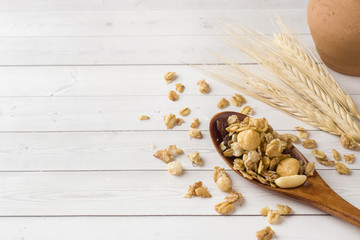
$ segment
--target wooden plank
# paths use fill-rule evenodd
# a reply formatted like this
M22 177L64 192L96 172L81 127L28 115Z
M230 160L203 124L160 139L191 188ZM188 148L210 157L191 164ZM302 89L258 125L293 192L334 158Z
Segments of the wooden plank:
M97 10L95 11L110 10L136 10L145 9L143 10L158 9L167 10L174 9L178 10L193 9L199 10L204 9L253 9L251 8L260 9L285 9L300 8L304 9L307 8L307 1L267 0L256 1L240 0L235 1L223 0L220 1L216 0L184 0L180 2L163 0L146 0L140 1L124 0L120 1L114 0L101 1L97 0L73 0L69 1L59 0L34 0L30 2L25 0L4 0L0 2L0 10L5 11L80 11Z
M25 218L0 218L0 224L2 227L2 235L4 239L48 240L49 239L57 240L70 239L77 237L83 239L94 240L103 239L105 235L107 240L117 240L127 236L132 239L151 239L166 240L170 238L174 240L181 240L185 239L192 240L225 239L238 239L240 235L242 239L255 239L255 232L258 231L268 225L264 217L258 216L221 216L213 217L197 216L193 217L181 216L174 217L164 216L157 216L153 217L88 217L84 218L74 217L62 217L40 218L29 217ZM281 223L271 226L275 233L277 239L301 239L306 235L306 240L314 240L323 239L325 235L327 240L337 240L343 238L345 232L347 239L357 239L359 235L359 229L349 224L330 216L287 216L282 218ZM312 234L304 234L305 231ZM138 230L141 225L141 231Z
M180 126L176 126L171 130L189 130L189 125L196 116L201 122L200 129L207 130L210 118L221 110L216 107L218 101L223 97L229 97L229 95L225 96L197 96L180 96L178 101L174 102L170 101L166 96L133 96L111 97L17 97L3 97L0 102L1 116L0 131L78 131L149 130L166 130L166 126L163 122L163 116L170 113L174 113L179 116L178 111L184 107L188 107L192 110L191 114L184 118L185 123ZM295 126L301 125L306 126L309 130L313 128L257 100L247 97L247 104L253 107L257 117L266 117L274 128L278 130L293 130ZM149 115L152 119L145 121L138 121L138 116L143 114ZM231 106L223 110L236 111L240 111L239 107ZM355 95L354 99L359 102L360 95ZM205 134L204 138L210 137Z
M0 37L13 37L36 36L48 37L51 36L101 36L158 35L162 36L171 35L223 35L224 33L222 22L236 26L240 23L268 34L272 34L276 29L275 24L272 24L274 14L274 10L248 9L241 9L237 10L177 10L137 11L135 15L134 11L81 11L74 13L74 11L67 11L55 12L51 11L11 12L5 12L0 15ZM285 10L277 10L276 13L287 23L295 28L300 34L310 34L306 19L306 9L287 9Z
M152 156L158 149L163 149L171 144L175 144L186 152L175 158L182 163L185 171L204 170L212 170L215 165L223 162L215 150L211 141L208 137L201 140L190 139L185 131L150 131L148 132L98 132L30 133L0 133L0 171L73 171L106 170L112 171L119 170L123 171L128 170L159 170L166 171L167 165ZM360 159L358 153L342 148L338 137L319 131L310 131L310 137L318 142L318 148L326 153L329 159L333 159L331 150L335 148L342 154L356 154L354 164L344 164L353 169L360 169ZM303 148L300 143L295 145L309 161L315 161L317 169L326 169L335 171L334 167L326 167L316 162L310 150ZM193 167L186 155L195 151L199 151L204 163L202 167ZM150 145L151 141L157 149L151 149ZM297 134L294 130L285 132ZM208 136L207 130L203 135ZM278 133L285 133L283 130Z
M164 215L218 215L213 208L215 204L222 201L227 194L217 189L212 178L212 171L197 171L187 172L182 176L177 177L163 171L135 171L107 172L97 171L95 172L30 172L26 173L18 172L14 173L4 172L0 173L0 216L54 216L59 215L63 216L80 215ZM241 192L245 199L241 205L237 207L232 215L259 215L259 210L266 205L274 208L277 203L287 204L293 208L295 214L323 214L318 210L291 199L261 189L248 182L233 172L228 172L233 182L233 189ZM360 170L352 171L351 176L340 176L332 171L320 170L321 175L336 192L356 207L360 207L360 187L358 183L360 179ZM208 199L194 198L190 199L181 197L187 190L188 186L199 180L203 181L204 185L208 188L213 197ZM226 164L218 164L222 166Z
M240 63L254 63L250 59L236 51L227 44L224 43L225 39L223 36L127 36L97 37L50 37L46 38L40 37L0 38L0 65L5 66L9 66L24 65L28 66L45 65L101 65L152 64L182 64L186 63L191 64L218 63L221 62L209 51L219 53L228 58ZM314 50L314 45L310 35L303 35L302 38L306 46Z
M196 87L196 81L202 79L206 79L209 83L212 89L209 95L229 95L234 93L233 89L217 81L213 81L201 73L196 69L188 66L176 65L164 66L72 66L40 67L35 66L31 67L0 67L1 85L0 92L0 96L113 96L136 95L163 95L167 94L169 90L174 88L174 84L181 83L186 87L184 92L180 95L195 95L200 93ZM336 73L330 70L335 79L347 94L360 94L359 77L352 77ZM179 77L171 84L167 85L163 79L163 74L168 71L175 71ZM244 67L250 71L257 71L260 67L256 65L244 65Z
M178 111L184 107L188 107L192 110L191 114L184 118L185 123L180 126L176 126L171 130L189 130L189 125L196 116L202 123L199 128L207 131L210 118L217 113L224 110L231 111L239 111L241 107L229 106L228 108L221 110L216 107L218 101L223 97L229 98L229 95L223 96L210 96L206 95L200 96L180 96L178 101L172 102L165 96L132 96L110 97L9 97L3 97L0 102L1 116L0 131L82 131L145 130L167 130L163 121L163 116L173 112L179 117ZM299 121L253 98L247 97L247 104L253 107L255 113L254 117L266 117L275 130L293 130L295 126L303 125L310 130L314 128ZM138 116L144 114L150 115L151 119L146 121L141 121L137 120ZM360 102L360 95L354 95L353 98L357 104Z

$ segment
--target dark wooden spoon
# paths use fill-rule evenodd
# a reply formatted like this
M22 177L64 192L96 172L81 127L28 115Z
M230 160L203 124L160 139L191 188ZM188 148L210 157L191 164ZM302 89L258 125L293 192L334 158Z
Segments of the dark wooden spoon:
M251 180L244 177L248 181L258 186L273 192L285 195L316 207L330 214L340 218L360 228L360 210L355 207L336 194L325 182L315 170L314 176L309 177L304 184L296 188L287 189L275 188L262 184L255 180ZM224 156L219 146L222 141L221 133L218 130L217 125L217 121L225 120L232 115L237 115L241 122L246 116L236 112L222 112L215 115L211 120L209 125L211 138L216 149L219 154L228 165L238 174L243 177L244 176L237 170L233 169L233 158ZM294 147L293 147L287 151L292 157L297 159L301 162L308 162L306 158L302 155L300 151Z

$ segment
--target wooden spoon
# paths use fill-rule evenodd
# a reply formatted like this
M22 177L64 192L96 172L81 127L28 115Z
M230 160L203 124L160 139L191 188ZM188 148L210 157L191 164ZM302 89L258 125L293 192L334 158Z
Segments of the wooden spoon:
M273 192L276 192L301 201L323 210L323 211L340 218L360 228L360 210L355 207L336 194L325 182L315 170L314 176L309 177L304 184L299 187L289 189L275 188L262 184L255 180L251 180L244 177L248 181L258 186ZM236 112L222 112L217 114L211 119L209 128L211 137L217 151L226 163L238 174L243 177L244 176L237 170L233 169L233 158L224 156L219 146L223 139L222 138L220 133L217 128L217 121L220 119L226 120L230 115L237 115L241 122L246 116ZM300 151L294 147L293 147L286 152L301 162L308 162L306 158L302 155Z

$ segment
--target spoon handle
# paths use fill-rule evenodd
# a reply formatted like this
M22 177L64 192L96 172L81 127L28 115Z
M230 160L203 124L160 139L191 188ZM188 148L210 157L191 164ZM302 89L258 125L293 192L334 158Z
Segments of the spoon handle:
M324 211L342 219L360 228L360 210L349 203L342 198L337 194L328 186L323 186L323 188L311 197L310 203L314 206Z

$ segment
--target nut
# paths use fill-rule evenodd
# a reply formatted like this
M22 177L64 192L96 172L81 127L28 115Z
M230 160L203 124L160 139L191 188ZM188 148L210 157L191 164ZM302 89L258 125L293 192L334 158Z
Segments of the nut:
M272 239L272 237L275 232L268 226L266 227L265 228L261 230L256 232L256 236L258 240L268 240Z
M243 107L240 111L241 114L248 115L252 115L254 114L254 110L249 106L247 105Z
M150 119L150 117L146 115L142 115L137 118L140 120L146 120Z
M235 106L239 107L244 103L246 102L245 98L240 94L236 93L235 94L234 96L230 98L230 102Z
M303 141L302 144L303 147L308 149L312 149L317 147L317 144L315 140L311 139L307 139Z
M218 108L221 109L225 108L229 106L229 100L228 102L225 98L221 98L217 105Z
M176 77L176 73L174 72L167 72L166 74L165 72L164 79L167 83L168 83L172 82Z
M222 191L226 192L230 192L232 188L231 185L231 180L228 176L224 168L221 168L217 166L214 168L213 178L218 188Z
M196 165L203 165L202 159L201 158L199 154L200 153L196 151L187 155L190 161Z
M350 173L350 169L346 167L343 163L336 163L336 166L335 167L338 173L340 174L349 175Z
M189 136L193 138L201 139L202 137L202 135L201 130L200 130L196 128L191 128L189 132Z
M209 93L210 89L210 87L208 83L204 80L201 80L197 82L198 87L200 92L203 93Z
M286 176L297 175L299 171L300 167L300 164L298 160L294 158L285 158L279 163L276 169L276 173L281 177Z
M178 99L178 95L175 91L171 90L168 95L168 98L172 101L177 101Z
M340 141L343 147L348 149L353 150L357 148L357 144L355 140L345 135L341 135Z
M181 116L186 116L190 114L191 110L188 108L184 108L180 110L179 113Z
M232 211L234 207L232 203L226 202L222 202L215 205L215 211L216 211L221 214L226 214Z
M336 161L340 161L341 159L340 155L338 151L334 149L332 149L332 153L334 158Z
M251 150L256 150L260 144L261 142L261 138L259 133L253 130L249 129L250 130L246 130L239 133L237 139L239 145L242 149L250 151Z
M181 175L183 171L183 168L181 162L177 161L173 161L168 164L168 172L173 175Z
M179 83L177 84L175 84L175 90L180 93L182 93L183 92L185 87L184 86L183 84Z
M307 177L304 175L291 175L293 176L288 176L280 177L275 180L275 184L281 188L293 188L297 187L301 185L306 181Z
M193 124L192 122L190 127L193 128L198 128L200 124L199 119L197 118L195 118L193 122Z
M345 162L349 163L349 164L353 163L354 159L354 154L351 154L347 155L343 155Z

